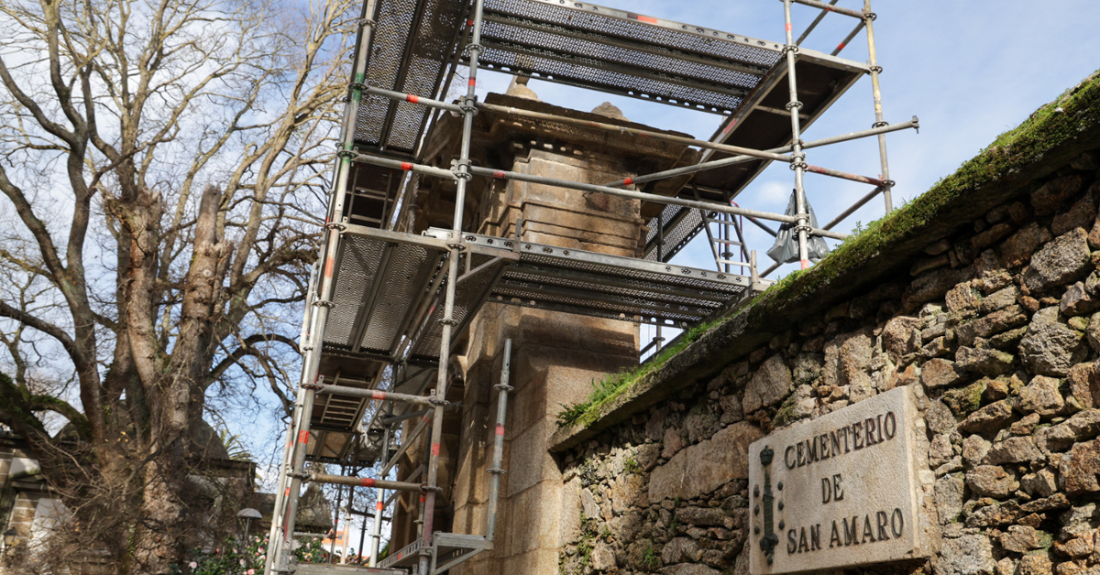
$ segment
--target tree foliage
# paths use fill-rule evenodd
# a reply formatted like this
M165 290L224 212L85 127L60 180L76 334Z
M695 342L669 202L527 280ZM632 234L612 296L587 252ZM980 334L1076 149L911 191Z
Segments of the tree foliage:
M7 353L0 358L11 377L0 378L0 422L29 440L51 486L73 512L71 536L84 546L106 551L119 572L164 573L183 558L184 546L207 527L191 496L202 473L203 447L192 440L212 402L250 398L258 381L289 409L287 365L295 362L298 319L323 215L321 207L360 7L349 0L280 3L261 0L0 0L0 23L6 37L0 52L0 339Z

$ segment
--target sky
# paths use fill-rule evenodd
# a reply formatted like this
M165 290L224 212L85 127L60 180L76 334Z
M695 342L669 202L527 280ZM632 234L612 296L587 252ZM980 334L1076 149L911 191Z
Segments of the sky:
M909 129L886 136L895 208L925 191L982 150L1001 133L1018 125L1031 113L1100 68L1100 36L1094 27L1100 20L1100 4L1094 0L1052 0L1040 3L1011 0L995 2L968 0L907 2L879 0L871 6L878 17L874 23L885 121L895 124L919 116L919 134ZM626 5L610 6L767 40L784 42L783 4L775 0L680 1L635 0ZM545 102L587 111L607 100L620 108L627 117L654 127L685 132L707 140L721 122L721 116L534 80L529 85ZM865 76L803 134L806 141L870 128L875 119L870 78ZM871 176L880 174L877 139L869 138L807 151L808 163ZM870 186L811 174L806 177L806 195L821 224L829 221L870 190ZM772 165L737 198L742 207L783 213L793 188L793 174L786 165ZM856 21L843 15L829 14L802 45L828 54L847 34ZM701 235L672 261L709 270L715 266L705 235ZM845 233L884 216L884 203L876 198L833 229ZM773 244L771 237L750 224L746 226L748 248L757 250L762 269L773 263L764 253ZM820 11L812 7L793 5L792 17L796 39ZM866 36L861 32L839 56L861 62L869 60ZM511 77L482 71L478 83L488 91L504 92ZM838 6L861 10L861 0L840 0ZM796 268L795 264L784 266L769 278L776 279ZM643 342L652 337L653 326L642 326Z
M885 119L892 124L919 116L920 132L908 130L887 135L895 207L919 195L981 151L1001 133L1019 125L1029 114L1100 68L1100 34L1096 33L1100 4L1095 0L1049 0L1045 2L957 0L879 1L872 8L878 15L875 26ZM634 0L609 6L782 43L784 32L782 3L774 0L679 1ZM659 128L681 131L702 139L710 138L723 117L534 80L529 85L545 102L587 111L608 100L629 118ZM806 141L870 128L875 119L870 81L866 76L803 135ZM808 163L874 176L880 173L877 140L872 138L807 151ZM808 174L805 190L821 224L828 221L871 189L865 185ZM738 198L740 206L779 213L785 209L794 181L787 165L773 165ZM829 53L851 29L854 20L831 13L802 46ZM673 260L681 264L710 269L715 265L703 234ZM834 229L845 232L884 216L883 203L876 199ZM485 71L479 73L479 94L505 91L511 76ZM757 250L763 268L771 264L764 253L771 245L771 237L749 225L746 229L749 248ZM868 53L865 35L860 34L839 56L865 63ZM797 4L792 11L796 38L819 12ZM839 6L860 10L860 0L841 0ZM643 344L653 335L652 326L642 326ZM795 266L787 265L778 274L789 273Z

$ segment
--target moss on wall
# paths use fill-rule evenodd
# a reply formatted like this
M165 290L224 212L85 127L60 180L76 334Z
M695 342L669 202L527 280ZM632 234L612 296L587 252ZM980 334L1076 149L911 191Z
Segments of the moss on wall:
M1002 193L1026 184L1047 159L1084 135L1100 130L1100 72L1097 72L1035 112L1018 127L1002 134L977 156L966 162L953 174L940 180L929 190L911 202L891 212L850 237L812 269L792 273L731 315L700 324L649 361L630 371L611 375L593 385L594 391L585 401L567 406L558 414L559 436L568 429L584 429L599 421L636 385L650 384L669 375L663 368L693 344L736 318L746 321L780 315L808 297L816 297L847 282L845 278L898 251L899 247L917 240L930 243L936 227L953 219L947 216L957 209L960 202L993 188Z

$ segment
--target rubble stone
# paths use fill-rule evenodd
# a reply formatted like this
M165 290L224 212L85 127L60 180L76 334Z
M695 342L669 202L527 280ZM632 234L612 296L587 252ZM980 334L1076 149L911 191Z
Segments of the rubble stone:
M1011 404L1006 400L1002 400L983 407L968 416L959 426L961 430L973 433L984 433L1003 427L1014 415Z
M1044 457L1030 437L1010 437L1002 442L994 443L984 462L991 465L1002 465L1008 463L1026 463L1039 460Z
M1077 228L1056 238L1042 247L1032 256L1030 265L1024 273L1024 285L1032 292L1040 292L1060 284L1066 284L1081 278L1089 271L1090 254L1087 242L1087 234L1083 229Z
M1034 473L1028 474L1021 478L1021 488L1031 496L1043 498L1051 496L1057 489L1056 479L1054 474L1050 469L1044 468Z
M995 566L995 562L992 555L992 547L987 537L977 534L973 534L943 541L940 554L934 565L934 571L936 575L992 575Z
M1054 416L1064 408L1064 400L1059 391L1059 380L1044 376L1036 376L1023 390L1020 395L1019 409L1025 413L1035 412L1044 417Z
M1008 532L1001 536L1001 546L1006 550L1020 553L1024 553L1033 549L1041 548L1042 542L1038 531L1031 527L1014 525L1008 527Z
M1070 392L1077 400L1080 405L1085 408L1100 407L1100 366L1095 363L1089 363L1077 364L1070 368L1067 377Z
M956 364L958 368L979 373L985 376L994 377L1010 372L1014 358L1012 355L995 349L984 349L965 347L960 347L956 355Z
M962 511L964 500L964 492L965 484L962 478L950 475L945 475L937 480L934 486L934 499L940 521L945 524L955 521Z
M1051 575L1053 566L1050 558L1047 552L1035 552L1023 556L1020 561L1017 568L1017 575Z
M963 346L972 346L977 337L985 338L1028 324L1028 318L1019 305L1012 305L1006 308L992 313L986 316L959 325L956 331L959 344Z
M1078 281L1069 288L1063 295L1060 301L1059 308L1062 314L1068 316L1078 316L1093 313L1100 308L1100 298L1094 298L1091 294L1087 292L1084 282Z
M1046 308L1036 313L1028 327L1028 332L1019 344L1020 355L1023 365L1030 373L1058 377L1065 377L1073 365L1083 360L1087 352L1087 348L1083 343L1084 334L1056 320L1057 308Z
M792 380L791 372L780 355L773 355L760 366L753 375L745 389L742 401L744 412L751 413L761 408L776 404L783 400L791 390Z
M1071 496L1100 491L1100 482L1098 478L1100 474L1100 444L1095 440L1074 444L1067 455L1062 460L1059 470L1059 474L1063 489Z
M977 495L1001 498L1006 497L1018 489L1020 485L1018 481L1000 466L983 465L974 468L966 474L966 482L969 488Z
M992 444L979 435L970 435L963 441L962 450L962 456L969 466L974 466L980 464L986 457L990 449Z
M965 372L956 368L954 362L943 359L930 359L922 365L921 374L921 379L923 384L930 389L934 389L951 386L961 381L965 378Z
M1048 182L1031 194L1031 204L1035 214L1040 216L1053 214L1065 201L1079 192L1085 183L1084 179L1079 173L1054 179Z
M1008 238L1001 246L1001 256L1006 265L1010 267L1018 267L1026 264L1037 249L1052 238L1050 231L1036 222L1032 222Z

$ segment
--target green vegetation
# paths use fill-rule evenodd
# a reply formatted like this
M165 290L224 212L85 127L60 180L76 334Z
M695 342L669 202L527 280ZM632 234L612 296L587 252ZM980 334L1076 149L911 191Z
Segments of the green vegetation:
M628 473L641 473L641 468L635 458L633 454L627 458L624 465L625 469Z
M910 237L913 232L931 223L962 196L989 186L1041 160L1045 154L1081 133L1100 125L1100 71L1034 113L1018 127L1002 134L976 157L966 162L953 174L940 180L927 192L865 227L858 221L854 233L823 260L812 268L791 273L740 310L737 315L752 313L757 317L767 317L808 296L826 289L841 276L863 267L885 250ZM662 367L667 361L711 330L732 318L728 317L700 324L686 333L676 345L667 348L651 360L633 370L609 376L599 382L593 382L593 392L585 401L567 406L558 415L559 428L574 425L590 426L601 418L601 408Z
M661 567L662 563L660 558L656 553L653 547L649 546L644 553L641 561L644 567L652 571L653 571Z
M581 510L581 538L577 546L577 552L580 557L581 566L587 567L590 563L592 550L593 551L597 535L595 528L596 519L588 519Z
M626 389L645 376L656 371L670 359L712 328L728 320L728 318L721 318L708 322L704 322L685 332L676 344L665 348L649 361L631 370L609 375L599 382L593 381L593 392L585 401L564 407L557 417L559 427L564 427L578 423L592 423L588 421L582 421L586 414L595 413L601 405L616 398Z

